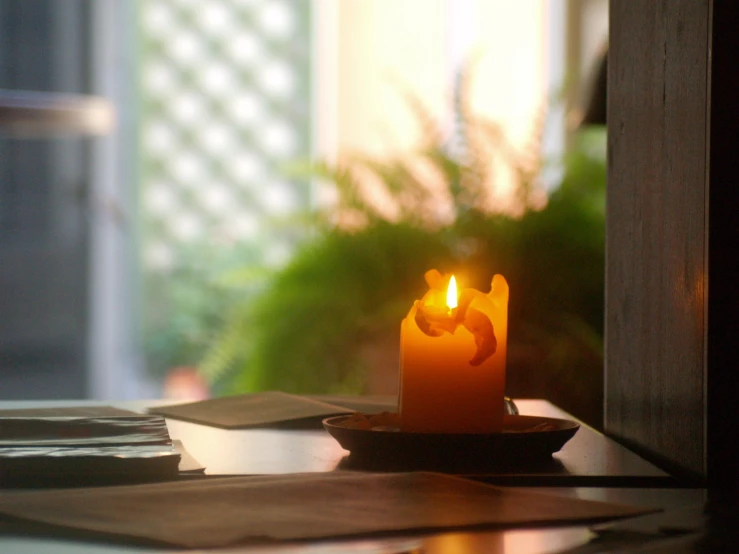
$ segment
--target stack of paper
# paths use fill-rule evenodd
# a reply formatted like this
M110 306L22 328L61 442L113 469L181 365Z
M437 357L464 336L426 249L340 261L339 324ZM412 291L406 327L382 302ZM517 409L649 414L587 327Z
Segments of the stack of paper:
M0 410L0 486L28 486L69 485L91 483L114 483L144 481L176 476L181 456L170 439L164 417L138 414L108 407L91 408L71 408L28 410Z

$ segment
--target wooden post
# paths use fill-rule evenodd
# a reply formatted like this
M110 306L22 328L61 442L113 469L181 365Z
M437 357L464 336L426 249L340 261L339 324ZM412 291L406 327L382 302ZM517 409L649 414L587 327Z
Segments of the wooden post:
M739 401L739 357L734 343L739 344L739 215L739 187L736 182L739 175L739 110L736 99L739 88L739 4L730 0L611 0L608 90L609 147L607 213L605 430L670 470L724 486L735 481L737 456L729 454L739 442L739 421L735 418Z

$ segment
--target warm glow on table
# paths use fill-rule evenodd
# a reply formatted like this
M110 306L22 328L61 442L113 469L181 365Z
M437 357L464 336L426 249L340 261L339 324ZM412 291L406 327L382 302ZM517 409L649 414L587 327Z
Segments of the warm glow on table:
M401 430L408 432L486 433L502 431L506 362L508 284L502 275L494 276L489 294L465 288L458 294L451 291L457 286L452 277L443 277L434 269L425 274L430 289L423 299L415 303L401 325L401 347L400 398Z

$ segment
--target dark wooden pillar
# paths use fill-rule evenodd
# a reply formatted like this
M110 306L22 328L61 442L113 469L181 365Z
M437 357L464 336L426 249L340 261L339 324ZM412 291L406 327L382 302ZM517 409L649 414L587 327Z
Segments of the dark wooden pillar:
M706 363L707 469L709 484L714 490L726 492L734 504L739 504L739 420L739 2L728 0L714 0L712 24L710 94L709 190L706 214L708 234L708 282Z
M739 422L736 418L739 401L739 219L739 155L739 27L739 3L726 0L611 0L608 90L609 139L606 304L606 431L677 473L727 485L735 482L737 457L731 451L739 448Z

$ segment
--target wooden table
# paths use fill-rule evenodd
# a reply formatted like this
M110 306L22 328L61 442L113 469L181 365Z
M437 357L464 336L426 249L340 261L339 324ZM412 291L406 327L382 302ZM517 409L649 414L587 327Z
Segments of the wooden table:
M676 481L669 475L587 425L582 424L580 429L561 451L541 464L523 467L519 464L515 469L492 467L489 460L468 460L464 466L443 468L418 466L396 468L379 459L375 465L367 465L366 461L354 462L346 451L322 429L308 430L262 429L226 430L168 419L168 425L172 438L181 440L189 452L201 463L206 466L208 475L247 474L264 474L331 471L338 469L376 470L381 471L416 469L439 470L472 476L491 483L520 486L603 486L610 487L641 486L664 487L677 485ZM545 400L516 400L520 414L569 419L574 418ZM143 411L156 403L139 402L134 404L121 403L116 406Z
M620 523L609 535L610 545L619 545L615 551L658 543L660 529L700 527L700 511L705 501L705 490L677 488L678 483L665 473L588 426L583 425L579 431L549 463L521 471L490 471L489 464L472 464L459 473L497 484L535 487L546 494L562 494L584 498L663 508L665 513ZM252 429L246 430L225 430L179 421L167 420L172 438L181 440L189 452L206 467L206 476L336 471L353 469L345 451L323 430ZM313 554L341 552L384 553L405 552L506 553L561 552L583 546L596 536L589 528L582 526L465 533L449 533L376 540L330 541L236 549L240 552L304 552ZM70 542L54 537L45 538L22 536L26 531L15 524L0 522L0 552L74 552L109 553L135 551L129 548L99 543ZM539 400L519 400L517 404L522 414L572 418L546 401ZM0 409L97 404L75 401L20 402L0 402ZM138 411L162 403L157 401L107 402L116 407ZM135 548L136 552L158 551ZM394 468L374 468L388 471Z

